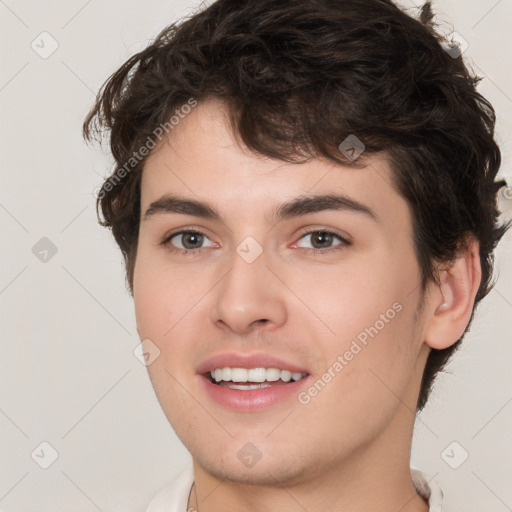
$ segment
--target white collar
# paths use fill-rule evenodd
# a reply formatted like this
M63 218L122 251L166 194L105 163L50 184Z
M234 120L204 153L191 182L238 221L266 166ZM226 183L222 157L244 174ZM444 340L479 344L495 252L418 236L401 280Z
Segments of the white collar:
M442 512L443 502L443 494L441 489L435 480L427 474L419 470L411 468L411 477L414 485L419 494L426 500L429 505L429 512Z
M171 484L161 490L153 499L145 512L187 512L189 494L194 480L193 467L191 464L181 473L177 477ZM419 494L426 499L429 505L429 512L442 512L443 493L437 483L428 475L416 469L411 469L411 477L414 485Z

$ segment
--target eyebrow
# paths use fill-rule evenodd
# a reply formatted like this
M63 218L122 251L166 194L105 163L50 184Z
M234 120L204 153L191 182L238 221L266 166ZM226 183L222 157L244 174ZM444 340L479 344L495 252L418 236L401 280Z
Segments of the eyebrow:
M300 196L279 205L272 212L272 220L277 222L284 219L288 219L322 211L333 210L347 211L362 214L377 222L379 217L371 208L345 195L327 194L311 196ZM170 195L165 195L150 204L143 217L144 221L158 213L173 213L189 215L217 221L224 222L219 212L211 205L205 202L189 198Z

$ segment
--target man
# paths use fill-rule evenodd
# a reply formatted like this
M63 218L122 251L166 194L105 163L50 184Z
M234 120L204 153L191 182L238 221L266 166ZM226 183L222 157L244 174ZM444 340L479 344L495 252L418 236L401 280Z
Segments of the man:
M468 73L460 54L436 35L428 2L415 20L387 0L248 1L220 0L182 23L166 28L148 48L131 58L110 78L83 126L87 138L108 128L116 169L103 185L97 202L125 257L129 289L134 298L138 332L148 358L148 372L162 409L193 458L193 467L151 501L148 512L194 509L203 512L232 510L421 512L442 510L442 492L428 476L409 467L415 411L423 409L434 379L469 329L475 308L491 288L494 248L508 227L497 224L496 194L503 182L495 183L501 156L493 137L495 117L492 107L475 89L477 80Z

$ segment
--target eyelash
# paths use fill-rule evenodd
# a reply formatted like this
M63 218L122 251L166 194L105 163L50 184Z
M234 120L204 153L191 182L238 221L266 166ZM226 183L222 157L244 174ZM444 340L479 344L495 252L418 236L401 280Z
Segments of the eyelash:
M341 236L337 233L331 230L315 228L301 233L299 240L308 235L316 233L331 235L339 239L341 243L335 246L326 249L302 248L303 251L307 254L323 255L332 252L341 250L351 245L351 242ZM180 253L184 256L197 256L202 253L202 251L208 248L206 247L195 249L183 249L171 247L170 240L176 236L182 234L193 234L205 236L208 239L207 235L200 231L192 229L186 229L173 233L166 237L164 239L160 244L165 247L171 252L175 253L176 252Z

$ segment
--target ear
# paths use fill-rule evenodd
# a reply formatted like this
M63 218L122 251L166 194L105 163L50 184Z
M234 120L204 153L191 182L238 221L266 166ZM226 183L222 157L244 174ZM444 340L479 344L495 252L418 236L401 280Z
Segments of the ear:
M444 349L454 344L463 334L468 324L472 313L475 297L481 282L481 271L478 241L471 236L459 251L457 258L448 268L440 269L439 275L440 279L440 285L435 285L431 293L431 313L426 326L424 342L433 349Z

